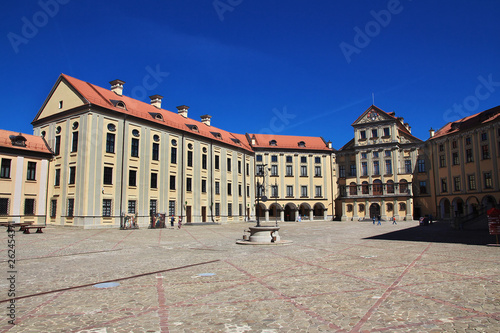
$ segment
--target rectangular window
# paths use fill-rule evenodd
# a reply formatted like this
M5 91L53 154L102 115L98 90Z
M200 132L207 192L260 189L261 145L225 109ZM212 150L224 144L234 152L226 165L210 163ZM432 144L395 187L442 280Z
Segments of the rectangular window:
M111 208L112 200L110 199L103 199L103 211L102 213L103 217L111 217Z
M187 165L188 167L192 167L193 165L193 153L192 151L188 151L187 154Z
M238 160L238 172L240 175L242 171L241 170L241 161Z
M476 190L476 186L475 175L468 175L468 182L469 190Z
M345 167L346 166L342 165L340 166L339 167L339 177L341 178L345 178Z
M249 165L250 164L246 163L246 175L249 176Z
M348 176L355 177L356 175L356 165L352 164L351 166L350 164L350 175Z
M228 203L228 216L232 216L232 203Z
M157 200L153 199L151 199L150 202L150 214L154 214L153 215L157 213Z
M11 163L11 159L2 158L1 163L0 178L10 178Z
M378 130L376 129L372 129L372 138L377 138L378 136Z
M220 203L215 203L215 214L216 216L220 216Z
M69 198L68 200L67 217L73 217L74 215L74 200L73 198Z
M202 154L202 169L206 170L207 168L207 156L206 154Z
M257 165L256 168L256 175L259 176L263 176L264 174L264 166L262 165Z
M278 156L276 155L272 155L271 158L271 162L276 163L278 162Z
M361 163L362 169L362 176L367 176L368 174L367 166L367 162L363 162Z
M239 215L240 217L243 216L243 205L241 204L239 204Z
M486 141L488 140L488 136L486 132L484 133L482 133L481 136L481 141Z
M426 181L421 181L419 182L420 194L427 194L427 192Z
M454 177L454 190L456 191L460 191L461 189L461 182L460 177Z
M242 196L242 185L240 184L238 184L238 195L241 196Z
M293 161L293 157L291 156L286 156L286 163L292 163Z
M473 156L472 149L470 148L468 149L466 149L466 162L468 163L473 162Z
M230 172L231 172L231 165L232 163L231 158L227 158L227 171Z
M307 157L305 156L301 156L301 163L307 163Z
M57 199L52 199L51 201L50 212L50 216L51 218L55 218L56 217L57 207Z
M271 196L274 197L278 197L278 186L276 185L271 185Z
M186 191L191 192L192 190L192 178L188 177L186 179Z
M471 137L466 137L465 140L465 144L467 145L471 145Z
M246 189L248 190L246 190L247 196L250 196L250 186L247 185Z
M307 176L307 167L306 165L302 165L301 168L301 176Z
M80 132L72 132L72 147L71 152L77 152L78 148L78 133Z
M318 197L322 197L322 187L320 186L315 186L315 197L320 198Z
M131 214L135 214L136 212L136 201L134 200L128 200L128 213Z
M405 160L405 173L410 174L408 173L412 173L412 169L411 160Z
M439 164L441 168L446 167L446 159L444 154L442 155L440 155L439 158Z
M214 168L217 170L221 169L220 168L220 157L219 155L215 155L215 157Z
M361 155L361 159L367 159L367 153L366 152L362 152Z
M426 171L425 164L425 160L423 159L418 159L417 163L418 165L418 172L421 173L425 173Z
M278 176L278 166L276 165L272 165L271 168L271 176Z
M363 130L361 131L360 132L360 140L362 140L366 139L366 132L367 131Z
M176 212L175 214L175 201L171 200L169 202L169 216L175 216Z
M103 182L103 184L108 185L112 185L113 175L113 168L111 167L104 167Z
M286 188L286 196L289 197L293 197L293 186L289 185L287 185Z
M158 174L155 172L151 172L150 186L152 189L156 189L158 184Z
M220 182L216 181L215 184L215 194L219 195L220 193Z
M137 185L136 182L137 175L137 171L135 170L129 170L129 186L134 187Z
M374 175L378 175L380 174L379 161L374 161L373 164L373 173Z
M177 148L175 147L171 147L171 162L172 164L176 164L177 162Z
M115 134L111 133L107 133L106 144L106 153L114 153L115 151Z
M176 188L176 176L174 175L170 175L169 180L170 178L169 189L171 190L175 190Z
M454 140L452 142L452 149L456 149L457 147L457 142L458 141Z
M70 168L69 179L69 183L70 185L75 184L76 180L76 166L71 166Z
M256 155L256 161L258 162L262 162L263 157L261 156L263 155Z
M492 188L493 186L492 180L492 176L491 172L485 172L484 175L484 187L488 189Z
M60 154L61 138L61 136L59 135L57 136L55 136L55 140L54 153L56 156Z
M307 186L301 186L301 197L307 197Z
M24 215L34 215L35 211L35 199L29 198L30 199L25 199L24 208Z
M27 180L35 180L36 178L36 162L28 162L27 167Z
M390 136L390 129L387 127L383 129L384 133L385 138L386 137Z
M157 143L153 143L152 146L152 160L157 161L159 160L159 144Z
M452 155L452 164L454 165L458 165L459 163L459 159L458 152L453 152Z
M391 151L390 150L386 150L385 153L385 157L391 157Z
M315 166L315 177L321 177L321 166Z
M441 192L443 193L447 192L447 180L443 178L442 180L441 178Z
M202 193L206 193L207 191L207 181L204 179L202 179L201 186L201 191Z
M321 163L321 157L315 157L315 163Z
M228 183L227 186L227 193L228 195L232 195L232 183Z
M131 146L131 157L138 157L139 155L139 139L133 138L132 137Z
M9 209L9 199L7 198L0 198L0 215L8 215Z
M61 170L62 169L55 169L55 177L54 186L60 186Z
M386 171L386 175L391 175L392 173L392 162L391 160L387 160L385 161Z
M441 144L439 146L439 152L443 152L444 150L444 146L445 145Z
M286 165L286 176L293 176L293 170L292 165Z
M482 159L489 159L490 157L489 150L489 146L487 145L483 145L482 148Z

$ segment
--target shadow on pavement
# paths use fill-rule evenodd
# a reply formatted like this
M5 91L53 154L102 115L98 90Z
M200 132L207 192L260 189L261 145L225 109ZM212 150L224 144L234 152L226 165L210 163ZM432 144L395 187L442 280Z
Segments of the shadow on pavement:
M411 241L433 242L442 243L457 243L471 245L479 245L494 244L496 243L496 239L494 235L490 235L487 229L475 230L456 230L452 229L449 223L441 222L436 222L426 226L418 226L370 237L364 239L379 239L388 240Z

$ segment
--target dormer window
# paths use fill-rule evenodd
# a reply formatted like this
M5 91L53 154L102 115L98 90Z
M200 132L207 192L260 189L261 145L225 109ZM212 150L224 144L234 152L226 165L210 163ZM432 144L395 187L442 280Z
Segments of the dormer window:
M241 145L241 144L240 140L235 138L231 138L232 141L236 144Z
M210 132L214 137L218 139L222 139L222 137L220 133L218 132Z
M272 146L277 146L277 141L275 140L271 140L270 142L269 140L269 145Z
M186 125L190 130L195 132L199 132L199 130L197 126L192 124L186 124Z
M163 116L159 113L158 112L155 116L155 119L163 121Z
M10 139L13 146L26 147L25 141L26 143L27 139L19 133L19 135L10 135L9 138Z
M120 100L110 100L112 104L116 107L123 109L127 110L126 109L126 106L124 102Z
M301 147L305 147L306 146L304 141L300 141L299 143L298 141L298 146Z

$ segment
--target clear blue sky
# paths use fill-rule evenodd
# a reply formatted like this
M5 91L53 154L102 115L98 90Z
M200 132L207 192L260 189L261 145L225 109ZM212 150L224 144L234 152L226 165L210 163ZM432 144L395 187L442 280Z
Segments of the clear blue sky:
M197 119L204 114L212 114L212 125L234 132L274 133L288 135L322 136L339 148L353 137L352 123L372 102L372 92L377 106L388 112L393 111L410 123L414 135L425 140L431 126L437 129L449 121L500 105L500 2L496 0L466 1L462 0L340 1L207 0L113 1L41 0L3 3L0 23L1 59L2 124L0 128L32 134L31 122L61 72L106 88L114 78L126 81L123 94L149 100L148 95L159 94L164 96L163 107L174 112L177 105L190 105L189 117ZM156 78L149 73L157 71ZM462 111L453 108L462 105Z

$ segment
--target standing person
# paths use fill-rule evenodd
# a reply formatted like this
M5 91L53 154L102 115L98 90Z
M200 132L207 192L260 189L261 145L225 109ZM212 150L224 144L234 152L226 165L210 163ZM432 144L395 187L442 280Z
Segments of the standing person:
M170 223L172 228L174 227L174 224L175 218L173 214L171 217Z
M301 222L301 216L299 213L298 218L298 222Z
M376 221L375 214L372 219L373 223L374 226L375 224L375 219Z
M391 224L397 224L396 221L396 219L394 215L393 217L392 220L393 218L393 223Z
M378 222L377 225L381 225L381 216L379 215L376 217L378 218Z
M182 225L182 218L183 217L179 216L178 225L178 229L181 229Z

